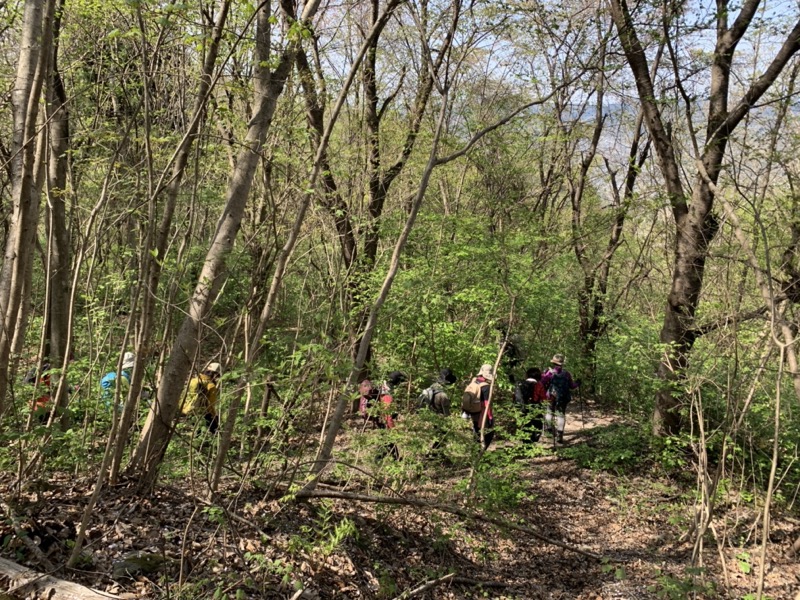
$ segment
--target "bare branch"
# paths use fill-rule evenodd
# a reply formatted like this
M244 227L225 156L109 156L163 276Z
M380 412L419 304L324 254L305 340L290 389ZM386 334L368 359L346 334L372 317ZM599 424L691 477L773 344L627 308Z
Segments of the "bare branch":
M543 104L552 98L556 94L557 88L549 93L546 97L535 100L520 107L510 113L510 114L489 126L475 133L469 141L461 149L450 154L436 159L436 166L446 164L467 154L474 146L481 139L486 135L498 129L509 122L518 115L531 107Z
M707 142L707 147L719 140L727 138L755 104L776 80L788 62L800 48L800 20L798 20L779 51L764 73L754 82L736 106L725 119Z

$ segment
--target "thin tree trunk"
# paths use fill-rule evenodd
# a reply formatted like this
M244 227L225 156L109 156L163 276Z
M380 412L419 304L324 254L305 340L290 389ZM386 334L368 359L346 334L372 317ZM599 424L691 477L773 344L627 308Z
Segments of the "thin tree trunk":
M387 299L400 265L400 259L422 203L433 171L439 162L437 158L439 141L448 113L448 91L445 87L442 91L441 105L428 159L409 214L403 229L396 242L388 270L378 295L371 308L360 341L354 363L330 420L312 470L314 475L319 475L327 465L332 455L334 444L350 401L347 391L354 387L365 365L379 312ZM450 32L455 33L460 12L460 2L455 2L454 7L454 16ZM316 477L306 487L304 491L309 492L316 488Z
M66 203L69 138L69 117L66 94L58 66L58 55L62 17L65 0L59 0L54 23L52 65L46 92L47 103L46 110L49 133L49 154L46 216L50 286L47 310L49 329L50 364L63 369L57 380L51 380L51 388L55 390L51 401L56 410L66 407L68 386L59 383L65 376L68 359L67 355L70 285L70 239L66 218Z
M347 97L348 92L371 41L379 32L401 0L390 0L379 22L375 24L350 68L349 74L341 90L330 119L320 137L307 191L302 201L291 232L278 258L270 289L249 343L244 365L247 379L262 346L260 341L272 312L277 294L280 288L287 264L298 238L305 214L312 197L312 192L322 169L331 133ZM211 488L214 492L219 482L222 461L226 458L221 452L217 459L219 468L214 471L218 474L212 482ZM232 401L238 407L246 387L242 387ZM269 397L265 391L265 398Z

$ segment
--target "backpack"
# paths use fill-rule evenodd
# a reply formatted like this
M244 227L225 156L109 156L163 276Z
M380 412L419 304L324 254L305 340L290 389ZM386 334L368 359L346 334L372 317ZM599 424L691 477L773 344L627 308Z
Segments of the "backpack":
M517 383L514 393L514 397L515 403L521 406L527 406L533 404L534 387L536 384L535 380L531 381L526 379Z
M482 388L489 384L479 382L474 378L467 386L464 391L462 397L461 408L464 412L471 413L477 413L481 412L482 406L481 396Z
M548 394L559 403L564 404L568 403L571 399L570 379L566 371L562 370L561 372L555 372L552 377L548 391Z
M439 383L435 383L423 391L418 398L418 409L427 409L439 415L449 415L450 407L450 401L446 391Z
M103 391L111 390L115 387L116 383L117 374L114 370L108 373L100 380L100 385Z
M426 408L431 410L435 410L434 405L434 401L437 391L430 387L422 391L418 398L418 408L422 409Z
M36 383L38 372L38 370L35 366L28 371L23 379L23 383L33 385Z

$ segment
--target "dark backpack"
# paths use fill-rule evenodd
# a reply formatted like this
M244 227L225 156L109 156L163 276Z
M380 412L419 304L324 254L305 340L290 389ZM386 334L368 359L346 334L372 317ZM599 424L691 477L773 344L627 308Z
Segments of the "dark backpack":
M515 403L521 406L527 406L533 404L534 387L536 383L535 381L530 381L526 379L518 382L515 388L514 395Z
M32 367L26 374L23 380L23 383L31 385L35 384L37 379L38 371L37 367Z
M571 399L570 379L566 371L561 371L553 374L548 391L548 394L560 404L567 404Z

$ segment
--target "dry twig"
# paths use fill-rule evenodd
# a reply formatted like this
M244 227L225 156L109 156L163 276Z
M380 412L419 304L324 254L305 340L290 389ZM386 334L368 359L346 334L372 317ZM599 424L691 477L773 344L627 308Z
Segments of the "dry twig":
M393 600L407 600L407 599L420 594L442 584L450 581L455 578L455 573L451 573L442 577L424 582L423 584L411 590L402 593Z

